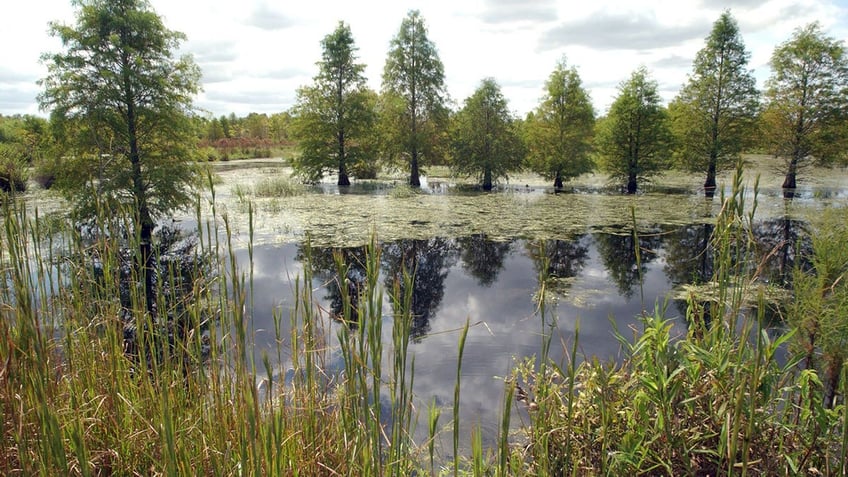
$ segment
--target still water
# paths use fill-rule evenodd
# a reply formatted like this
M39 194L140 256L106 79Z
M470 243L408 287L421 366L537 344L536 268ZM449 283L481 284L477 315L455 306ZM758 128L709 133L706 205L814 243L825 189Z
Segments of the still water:
M303 276L308 241L310 247L313 296L323 313L328 360L323 364L331 377L342 369L336 337L340 299L332 252L340 251L351 268L346 278L353 291L363 278L364 247L373 235L381 242L381 284L389 291L402 267L416 270L413 294L414 329L410 353L415 355L414 402L421 417L416 434L420 443L426 430L426 407L431 401L443 407L441 426L449 426L457 364L457 346L462 326L471 322L462 363L461 434L466 443L473 425L482 427L485 445L495 439L504 393L504 379L518 360L539 354L544 333L553 332L552 358L561 362L579 327L578 359L620 360L616 331L629 338L642 327L638 317L659 307L675 325L673 333L686 334L684 285L709 281L713 271L713 258L708 246L721 199L705 200L695 177L666 178L664 187L656 186L634 197L612 193L593 177L574 183L568 194L554 194L538 179L520 177L496 193L480 193L452 185L449 180L431 180L422 193L394 194L397 183L367 184L341 190L328 183L287 198L250 196L256 182L288 174L280 165L264 162L253 165L220 169L216 205L218 217L226 216L240 266L249 275L248 241L253 244L252 289L250 301L255 361L261 369L264 355L275 357L281 348L281 363L272 364L275 386L284 383L292 377L290 353L285 350L289 335L289 312L293 309L295 281ZM760 181L753 230L763 283L785 285L802 247L809 247L805 234L809 217L848 204L844 175L827 174L805 184L792 201L783 200L779 176L767 176ZM539 312L539 277L543 269L553 279L547 284L548 322L555 321L552 329L544 327ZM384 343L391 343L391 301L383 297ZM513 422L528 417L522 409L513 409ZM746 210L754 208L754 193L746 194ZM186 229L196 228L188 217L182 219ZM283 326L277 339L275 315ZM748 179L745 186L753 190L755 181ZM727 175L719 183L731 183Z
M471 323L463 356L461 421L470 427L463 434L468 437L471 426L481 426L487 439L495 439L502 406L504 379L519 358L536 356L541 347L543 326L538 307L539 276L543 266L551 277L548 289L549 320L554 319L552 357L562 362L564 345L572 343L579 326L579 349L582 359L596 357L603 361L620 359L615 330L628 337L641 327L639 315L660 305L679 333L686 333L685 302L674 298L678 285L708 280L712 270L712 256L705 247L713 227L705 224L658 227L639 236L639 264L632 233L590 232L565 240L494 240L478 235L455 238L406 239L381 244L381 284L389 290L402 267L417 269L412 292L413 323L411 353L415 355L415 402L422 415L432 400L448 409L452 404L456 371L459 330L467 320ZM254 249L253 313L256 363L261 363L264 352L273 355L277 345L273 314L285 317L293 307L295 278L302 277L306 251L304 244L293 243L276 245L266 244ZM363 279L364 248L310 248L313 293L325 318L326 336L332 351L326 366L329 375L337 374L343 366L335 338L338 327L343 325L332 319L342 309L333 252L341 252L350 265L346 280L353 291ZM797 235L800 222L763 222L758 230L765 245L776 232ZM391 302L384 297L384 341L391 343ZM778 256L770 261L769 272L778 277L781 267L792 267ZM285 362L274 372L279 383L292 376ZM248 263L246 254L242 251L238 261ZM287 322L281 336L288 337ZM419 437L425 425L422 417Z

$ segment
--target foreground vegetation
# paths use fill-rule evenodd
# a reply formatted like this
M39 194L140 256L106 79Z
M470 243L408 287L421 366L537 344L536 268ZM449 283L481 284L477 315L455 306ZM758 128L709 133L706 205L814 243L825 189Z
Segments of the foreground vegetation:
M200 199L195 197L197 230L188 238L155 222L190 203L197 182L192 103L200 73L190 57L174 58L183 35L167 29L145 1L80 1L75 25L50 25L65 50L48 56L41 106L52 110L51 137L43 121L23 119L0 152L0 189L15 191L25 184L24 165L43 161L74 208L73 219L30 217L15 196L3 197L0 316L0 471L5 475L195 475L405 475L429 473L520 475L669 474L845 474L848 440L845 399L848 236L844 214L823 225L815 237L810 268L794 272L794 299L776 308L787 328L775 338L764 325L766 302L752 248L753 210L746 210L740 169L715 223L711 246L716 260L714 278L689 296L687 331L673 329L661 306L641 316L644 326L633 338L620 337L625 360L608 364L578 354L579 338L566 342L567 362L550 361L554 319L546 307L547 276L539 280L540 356L525 358L505 380L503 417L494 448L484 450L482 430L472 431L470 452L460 456L459 414L466 326L457 339L456 385L448 424L441 418L449 410L433 404L426 410L427 439L416 443L414 426L424 409L413 406L414 358L408 351L413 320L411 270L398 270L386 283L378 282L380 250L373 239L365 254L362 286L339 283L339 334L331 337L328 313L314 301L309 265L297 283L293 308L274 317L275 346L257 364L253 352L253 203L247 200L247 264L237 264L229 218L217 213L213 190L210 217L202 217ZM419 187L419 167L445 157L443 140L449 138L456 153L452 167L463 174L478 174L485 186L520 165L522 137L495 82L487 79L453 119L445 107L444 71L419 12L410 12L390 47L381 98L364 93L358 104L380 107L381 155L410 166L410 187ZM626 178L633 193L648 158L665 159L673 139L647 71L639 71L624 85L597 137L612 162L628 166L608 173ZM792 175L802 159L842 158L844 109L828 91L844 86L844 51L813 25L776 50L773 66L826 49L841 75L824 83L828 106L819 112L830 121L796 127L818 131L812 138L793 133ZM532 151L543 175L563 180L585 170L552 161L577 142L580 157L587 153L593 128L586 109L574 141L563 141L567 131L536 131L531 137L561 137L545 151ZM225 141L236 121L221 119L206 145L232 153L288 145L282 134L273 142ZM709 61L699 61L688 104L678 103L677 118L693 119L709 101ZM578 79L562 62L549 84L549 100L566 93L575 105L587 103ZM769 82L769 106L792 103L794 71L788 67ZM263 198L297 195L300 188L285 180L270 180L235 195ZM741 150L717 151L720 114L712 116L707 192L712 188L719 157L734 158ZM656 150L638 137L625 152L612 147L634 130L649 133ZM357 150L342 142L351 125L334 130L339 153L332 167ZM327 50L354 51L349 30L339 24L340 42L326 41ZM452 459L437 458L436 436L452 433ZM538 127L569 109L541 108L529 123ZM311 154L300 137L301 162L328 155L322 142ZM764 116L784 132L788 123L783 106ZM339 103L311 102L305 88L300 114ZM333 375L326 363L336 350L343 359L343 372ZM714 31L736 34L729 15ZM492 111L486 137L471 137ZM348 275L341 253L335 260L339 278ZM514 404L531 419L513 424ZM339 180L355 168L339 163ZM383 294L390 296L391 312L383 308ZM256 115L243 125L263 125ZM825 148L799 148L810 141ZM660 129L642 128L643 118ZM444 135L451 118L457 129ZM814 72L830 71L813 63Z
M457 453L464 331L457 339L460 355L453 406L413 408L414 357L408 353L411 320L409 273L401 273L387 290L377 279L380 249L372 243L367 249L365 286L355 291L341 286L343 327L336 338L328 334L327 315L312 299L310 267L305 267L292 309L275 317L277 349L269 349L261 364L252 361L252 267L239 268L231 245L228 218L214 214L199 226L194 238L159 233L156 244L155 314L148 308L144 289L130 284L146 283L132 257L138 235L121 235L121 218L103 212L96 223L56 232L57 225L6 201L2 252L4 280L0 326L0 404L3 408L0 471L5 475L213 474L222 475L408 475L413 472L488 475L586 475L635 473L669 475L779 475L844 473L847 455L844 359L845 319L848 308L848 231L843 210L815 235L811 269L795 271L796 299L781 308L787 331L776 336L765 329L763 314L767 307L748 244L755 213L744 206L739 178L716 223L712 244L717 262L711 293L690 296L688 331L672 328L661 305L643 316L644 327L631 338L620 336L624 361L606 364L579 354L579 332L566 344L568 360L559 364L548 359L555 316L547 311L543 284L538 314L543 343L539 357L519 357L514 373L505 379L503 419L495 449L483 449L481 431L474 430L468 455ZM341 347L345 372L327 376L324 361L335 347ZM413 442L414 422L428 422L427 441ZM453 434L454 452L434 446L440 433ZM383 293L391 296L392 316L384 320ZM391 342L382 342L382 325L391 325ZM530 421L509 422L516 410ZM286 319L291 323L291 335L281 334ZM284 369L292 369L289 382L281 378ZM347 266L338 255L339 277ZM452 462L437 456L454 454Z

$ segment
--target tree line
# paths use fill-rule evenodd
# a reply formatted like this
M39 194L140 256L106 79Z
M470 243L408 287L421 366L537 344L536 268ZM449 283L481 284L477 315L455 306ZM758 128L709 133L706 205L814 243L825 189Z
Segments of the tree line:
M485 190L510 173L524 168L544 176L559 190L567 180L597 168L606 173L628 193L636 192L639 184L655 174L676 167L705 174L704 191L710 197L716 189L716 173L734 165L744 151L760 150L784 161L784 189L795 189L799 170L808 165L844 161L848 134L848 65L843 44L826 35L817 22L798 29L772 53L772 73L763 92L758 90L737 23L728 10L721 14L695 58L688 80L668 107L662 105L657 86L646 67L640 67L619 85L619 92L607 114L598 118L576 68L561 59L547 80L540 104L524 118L514 118L495 78L485 78L456 112L449 109L442 64L419 11L410 11L389 46L380 93L368 89L350 28L342 22L322 42L323 55L313 84L300 88L292 115L295 136L303 153L293 164L306 180L317 180L327 173L337 173L340 185L348 184L350 171L364 170L373 173L379 162L409 167L409 185L418 186L422 166L447 163L457 175L474 177Z
M774 50L771 60L772 74L762 91L758 91L737 22L727 10L719 17L694 60L687 82L667 108L663 104L649 70L641 66L619 85L617 96L605 116L598 117L576 67L560 59L545 83L543 95L535 109L522 118L513 116L495 78L483 78L477 90L454 111L444 81L444 68L420 11L409 11L389 46L379 92L369 89L350 26L342 22L321 41L322 53L313 82L298 89L296 104L288 111L270 115L204 117L192 108L190 93L180 107L186 134L181 140L200 147L182 155L183 159L223 159L267 156L283 147L296 148L292 163L302 180L314 182L331 172L345 186L353 178L372 179L383 166L408 170L408 184L419 187L421 172L429 165L449 165L457 176L472 177L486 190L518 170L534 171L560 190L569 179L599 169L630 194L654 174L676 167L705 174L704 193L713 195L717 173L735 164L742 152L760 151L780 159L785 176L784 187L790 192L796 187L798 173L806 166L844 161L848 132L848 63L842 43L826 35L817 22L798 29ZM42 82L41 107L51 112L50 122L36 117L0 117L1 186L6 190L25 187L20 164L35 164L39 181L48 186L74 165L60 157L104 157L104 145L115 142L82 121L82 100L72 108L59 105L57 93L86 99L86 118L90 123L96 110L113 111L117 106L96 87L99 71L90 65L87 71L71 60L97 48L116 48L127 36L90 32L73 51L43 57L51 72ZM139 45L198 73L190 78L166 77L155 61L139 66L119 63L117 56L95 60L113 63L114 81L127 72L130 78L157 77L163 92L198 88L199 72L190 57L172 58L173 50L185 36L167 29L144 0L123 0L117 4L125 12L147 13L158 22L155 29L131 17L113 18L117 26L160 43ZM87 32L80 16L76 27L52 24L53 34L66 40ZM82 3L79 15L108 10L104 1ZM70 85L71 77L86 79Z

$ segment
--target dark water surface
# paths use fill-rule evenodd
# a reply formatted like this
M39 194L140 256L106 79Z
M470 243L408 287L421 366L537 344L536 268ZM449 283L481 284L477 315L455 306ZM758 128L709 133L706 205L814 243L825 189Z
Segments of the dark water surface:
M426 407L432 400L444 407L442 424L448 423L455 383L459 330L467 320L472 324L465 347L462 371L461 421L464 441L470 434L471 426L480 426L487 441L495 440L504 393L504 379L518 360L539 354L544 330L538 307L539 278L543 266L552 278L548 283L548 321L554 319L552 359L564 361L564 345L573 342L575 329L579 326L579 353L583 359L620 360L620 348L613 334L616 328L627 338L642 327L638 315L664 306L666 317L675 323L675 333L686 333L685 302L674 299L674 290L681 285L708 281L712 273L712 253L706 248L713 227L707 223L684 226L659 226L639 233L639 265L632 231L622 230L584 233L567 240L526 240L494 241L480 235L452 238L408 239L381 244L381 282L388 291L402 266L417 269L413 291L413 342L409 351L415 355L415 401L422 416L417 435L426 432ZM289 335L288 313L293 307L294 278L303 276L305 245L293 244L261 245L254 249L253 313L257 363L261 363L263 353L274 355L277 346L273 313L283 317L284 347ZM313 293L325 317L326 335L331 351L326 367L330 375L342 369L335 336L340 323L332 318L341 308L333 251L340 251L351 266L346 278L352 291L363 278L364 247L342 248L311 248ZM794 259L794 244L803 229L801 222L778 219L759 223L755 231L765 257L777 242L792 244L768 260L764 276L779 281ZM390 347L392 306L387 295L384 299L384 343ZM290 364L284 363L274 372L279 383L291 377ZM245 250L237 257L242 265L248 262Z
M579 326L578 359L621 360L615 329L628 338L641 329L640 314L661 306L679 336L686 333L684 285L708 282L713 274L713 255L707 246L723 201L704 199L700 176L664 177L664 182L634 196L624 196L606 188L602 177L587 176L572 184L567 194L554 194L539 178L521 177L495 193L480 193L445 178L429 180L420 193L406 192L395 183L365 183L341 190L328 182L290 197L259 197L251 194L257 181L288 176L286 167L263 164L218 171L223 183L218 189L218 213L227 213L241 270L249 272L247 242L254 242L252 307L256 362L261 369L264 354L270 355L276 386L292 377L289 315L294 306L295 280L303 275L306 238L311 241L312 291L324 318L324 338L329 351L325 368L331 377L343 368L336 336L341 323L333 318L341 305L332 251L340 249L351 269L346 278L352 291L363 278L364 245L374 234L381 242L381 285L389 291L402 267L416 270L413 298L414 328L410 353L415 355L414 401L420 416L416 441L425 441L427 405L434 400L442 409L443 459L450 448L450 427L460 330L467 321L471 322L462 363L461 438L467 443L473 426L481 426L486 446L496 439L504 394L504 379L518 361L539 354L545 329L539 310L540 273L547 267L548 322L554 319L552 359L564 360L564 345L570 345ZM754 172L746 178L745 212L758 208L753 229L762 283L786 286L800 248L809 246L806 231L809 218L846 205L845 171L827 171L807 180L791 202L783 199L780 176L766 173L758 183ZM383 304L384 350L391 348L392 305L386 292ZM525 410L513 409L513 423L528 419ZM721 177L723 193L730 194L728 174ZM278 341L274 315L282 325ZM182 223L192 230L189 217ZM638 247L632 232L637 227Z

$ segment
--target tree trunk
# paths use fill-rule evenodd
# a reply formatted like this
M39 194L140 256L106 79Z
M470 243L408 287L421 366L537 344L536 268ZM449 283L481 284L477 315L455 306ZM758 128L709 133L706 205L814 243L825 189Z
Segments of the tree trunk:
M146 190L144 185L143 174L140 162L136 124L135 108L133 102L128 101L127 117L128 121L128 135L130 148L129 155L133 186L133 194L138 213L136 226L139 230L139 253L137 265L137 271L143 279L145 303L145 309L155 318L154 264L152 246L152 235L155 225L151 216L146 197Z
M628 178L628 180L626 190L627 194L635 194L637 191L637 179L635 174L631 173Z
M155 278L154 261L152 242L152 234L154 226L151 220L148 224L144 222L141 224L139 249L141 257L141 272L144 277L144 288L147 311L154 317L156 309L155 305L156 301L155 290Z
M563 181L562 177L561 172L560 170L557 170L554 182L554 187L556 191L560 191L563 187Z
M350 181L347 173L346 162L345 139L345 134L343 129L341 129L338 134L338 158L339 162L338 167L338 186L350 186Z
M492 174L491 169L487 168L484 171L483 184L482 186L484 190L488 191L492 190L493 186L492 181Z
M420 187L419 168L418 161L418 157L417 150L413 148L411 163L411 169L409 185L413 187Z
M126 49L122 52L121 63L121 70L123 77L123 100L126 110L127 140L129 144L128 158L131 166L132 193L137 211L135 227L139 230L139 252L136 271L143 279L145 303L145 307L151 317L155 320L155 303L153 255L152 244L152 233L155 225L151 215L146 195L148 190L145 185L138 140L138 128L139 120L136 113L136 105L135 92L130 78L131 62L129 53ZM126 45L128 32L122 29L121 34L121 44Z
M796 182L797 168L798 160L793 158L790 162L789 167L786 174L784 182L782 186L785 189L796 189Z
M351 185L344 160L340 159L339 163L338 180L338 186L349 186Z
M352 184L351 183L347 174L344 170L340 170L339 175L338 184L336 185L341 186L349 186Z
M823 406L827 409L833 409L835 402L836 392L839 387L840 375L842 364L842 360L835 360L831 356L826 366L825 373L825 384L824 382L825 392L823 398Z
M716 165L715 160L711 158L704 186L705 197L710 198L714 197L716 190Z

